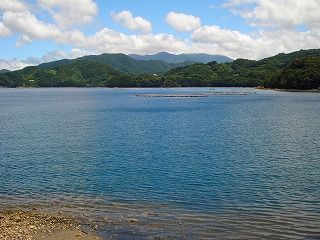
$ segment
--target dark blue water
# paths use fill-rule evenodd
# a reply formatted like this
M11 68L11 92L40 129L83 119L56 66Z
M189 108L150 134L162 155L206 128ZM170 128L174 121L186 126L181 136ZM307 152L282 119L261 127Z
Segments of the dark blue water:
M206 92L210 89L76 89L0 89L0 208L35 206L41 209L54 209L85 218L98 225L99 234L117 239L142 239L146 238L173 239L320 239L320 93L262 91L257 90L257 94L226 96L216 95L200 98L151 98L134 96L141 93L187 93ZM256 91L251 89L221 89L216 91Z

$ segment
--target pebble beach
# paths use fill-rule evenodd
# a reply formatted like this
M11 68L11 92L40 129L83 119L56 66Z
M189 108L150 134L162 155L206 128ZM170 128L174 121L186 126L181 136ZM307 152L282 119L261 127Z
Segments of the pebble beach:
M72 239L83 240L97 240L102 238L94 235L94 233L90 231L85 231L81 229L81 225L79 221L59 213L57 214L52 214L39 212L35 210L30 211L18 210L9 210L0 213L0 239L5 240L39 240L43 239L60 240L67 239L74 240Z

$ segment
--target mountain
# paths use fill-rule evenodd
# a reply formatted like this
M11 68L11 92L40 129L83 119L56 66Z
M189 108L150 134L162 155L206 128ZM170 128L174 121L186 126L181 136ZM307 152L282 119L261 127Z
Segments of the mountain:
M99 55L91 55L80 57L74 60L66 59L40 64L39 67L43 69L46 68L53 68L65 65L78 60L84 60L98 62L107 64L117 70L123 73L130 74L162 74L171 69L177 67L186 66L191 64L194 62L172 63L168 63L164 61L158 60L137 60L130 57L124 54L107 54L106 53Z
M2 69L1 68L0 73L4 73L9 72L11 71L6 69Z
M123 74L104 63L81 60L75 60L65 65L61 65L55 68L42 68L38 66L27 67L21 70L2 74L0 74L0 82L7 83L3 86L18 87L16 86L35 87L82 87L105 86L114 86L110 83L124 76Z
M265 87L280 88L292 88L301 89L316 88L320 87L320 64L317 62L320 61L320 49L312 49L310 50L302 50L287 54L282 53L275 56L263 59L258 61L242 59L238 59L229 63L218 64L217 62L210 62L207 64L195 64L180 68L173 69L165 73L165 85L169 87L177 87L206 86L225 87L229 86L240 87L255 87L260 85Z
M320 58L312 56L306 56L308 57L296 58L286 67L282 69L273 77L269 81L265 82L265 86L270 88L291 89L298 89L303 90L316 89L320 90Z
M153 55L144 55L130 54L129 56L137 60L147 60L145 61L152 60L159 60L164 61L168 63L179 63L186 62L203 63L207 63L213 61L215 61L219 63L231 62L234 60L233 59L220 55L211 55L202 53L198 54L180 54L178 55L172 54L165 52L161 52Z
M124 73L131 74L162 74L167 71L173 68L180 66L185 66L191 63L187 63L180 65L167 63L167 62L159 60L137 60L127 55L123 54L108 54L104 53L106 54L86 56L78 58L82 60L87 60L106 63L117 70Z
M303 50L297 51L290 53L284 54L286 53L281 53L274 56L263 59L258 61L258 62L262 67L266 65L270 65L272 66L274 70L279 69L281 69L287 67L294 59L308 57L320 57L320 49L310 49L308 50Z
M133 59L123 54L104 54L96 56L87 56L73 60L62 60L37 66L27 67L21 70L10 72L0 73L0 86L11 87L94 87L98 86L105 87L255 87L259 86L275 88L308 89L315 89L320 87L320 49L312 49L310 50L303 50L287 54L282 53L275 56L263 59L258 61L243 59L238 59L232 62L220 63L213 61L206 64L200 63L172 68L172 64L157 60L152 60L146 61ZM171 67L164 75L148 74L132 74L129 72L146 72L150 71L154 73L160 65ZM111 63L121 70L116 70ZM106 63L110 61L110 65ZM125 71L130 73L123 73Z
M37 66L42 69L51 68L55 68L61 66L66 65L70 63L71 63L77 59L63 59L54 61L51 62L43 63Z

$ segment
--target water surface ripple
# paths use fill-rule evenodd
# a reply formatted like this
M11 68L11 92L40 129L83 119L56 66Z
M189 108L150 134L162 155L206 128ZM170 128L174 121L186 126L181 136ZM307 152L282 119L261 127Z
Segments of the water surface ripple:
M187 94L209 92L204 88L176 89L63 89L0 89L0 209L34 206L40 209L54 209L88 219L98 225L98 231L104 236L119 239L144 239L148 238L167 239L320 239L320 131L320 93L259 91L255 94L227 96L211 95L205 98L146 98L134 96L138 94ZM249 89L217 89L217 91L256 91Z

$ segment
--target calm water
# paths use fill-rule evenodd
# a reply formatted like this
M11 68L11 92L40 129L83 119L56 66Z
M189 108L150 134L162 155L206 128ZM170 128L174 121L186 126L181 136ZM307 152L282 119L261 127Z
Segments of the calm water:
M242 96L211 96L203 98L151 98L134 96L141 93L193 93L210 91L206 88L188 89L76 89L0 89L0 208L34 206L40 209L55 209L82 217L97 226L101 235L118 239L143 239L147 238L170 239L320 239L320 93L296 93L269 91L259 91L255 94ZM257 91L250 89L220 89L216 91Z

